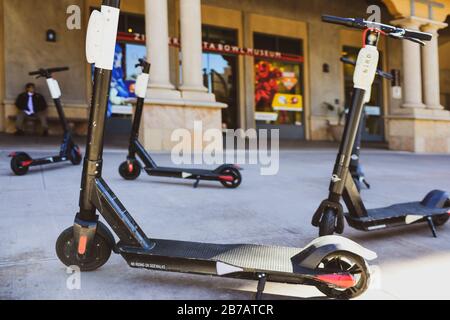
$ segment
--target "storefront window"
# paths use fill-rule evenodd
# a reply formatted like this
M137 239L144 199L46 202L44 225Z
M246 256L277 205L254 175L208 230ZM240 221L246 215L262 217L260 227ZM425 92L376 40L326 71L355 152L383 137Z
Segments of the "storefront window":
M223 109L222 114L223 129L236 129L239 127L238 122L238 100L237 85L238 59L236 55L216 52L203 52L203 62L204 84L208 89L210 93L214 93L217 101L227 104L229 108ZM233 29L220 28L211 26L203 26L203 40L210 43L228 45L233 46L237 45L237 31Z
M302 57L303 53L302 40L255 33L254 38L255 50L268 50L274 52L281 52L283 58L255 58L255 111L257 124L267 124L279 126L284 125L303 127L304 96L303 83L303 62Z
M135 41L136 35L145 35L145 16L126 13L121 13L119 21L117 43L116 42L114 61L109 99L108 112L108 116L116 118L130 118L132 113L132 103L135 97L135 81L141 69L135 67L141 58L145 58L147 54L145 44L142 40L142 37L138 37L139 41Z
M115 56L111 82L110 103L109 113L112 115L131 115L132 111L131 101L135 96L135 83L138 75L141 71L136 66L141 58L146 58L146 48L144 45L128 43L119 41L116 45Z
M299 81L300 69L299 65L267 60L262 60L256 59L255 72L255 96L256 112L267 113L273 113L277 115L277 119L272 123L283 125L287 124L292 125L302 125L303 99L301 92L301 86Z

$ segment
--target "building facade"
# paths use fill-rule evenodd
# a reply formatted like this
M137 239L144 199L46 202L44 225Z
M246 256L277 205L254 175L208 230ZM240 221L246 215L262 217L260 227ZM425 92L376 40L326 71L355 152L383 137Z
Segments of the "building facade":
M373 5L380 7L381 21L434 33L434 39L423 48L411 42L383 39L380 46L381 55L380 69L396 71L400 78L394 84L377 78L372 91L372 98L366 107L363 138L367 141L386 141L391 149L421 152L450 152L450 33L446 23L450 8L450 0L386 0L382 1L318 0L311 1L295 0L123 0L116 52L116 60L111 93L111 123L126 123L131 121L133 90L137 59L146 56L153 64L140 137L146 147L153 150L170 150L175 143L170 139L174 130L181 128L194 131L195 121L202 121L202 129L279 129L282 139L311 140L331 140L342 127L343 110L349 105L353 68L339 62L342 55L355 59L361 43L361 32L320 22L321 13L350 17L368 17L375 12ZM56 75L62 88L66 112L79 134L85 134L92 75L91 67L85 62L84 45L86 28L90 12L102 3L97 0L45 0L46 5L32 0L0 0L0 103L0 131L14 133L14 98L29 80L28 72L37 68L67 65L72 71ZM70 29L68 19L77 15L76 7L80 9L80 28ZM48 30L56 32L56 41L45 41ZM35 80L41 92L46 93L45 83ZM56 117L56 111L51 108L50 117Z

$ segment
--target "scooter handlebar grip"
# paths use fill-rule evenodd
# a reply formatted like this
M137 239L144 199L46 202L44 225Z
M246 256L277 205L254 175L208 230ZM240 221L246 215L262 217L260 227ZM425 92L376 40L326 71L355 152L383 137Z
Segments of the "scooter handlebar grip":
M404 29L405 31L404 37L414 38L419 40L426 41L431 41L433 36L429 33L418 31L406 29Z
M62 72L70 70L70 68L68 67L58 67L54 68L51 68L47 70L50 73Z
M355 25L355 19L351 18L345 18L329 15L322 15L322 21L328 23L336 24L341 25L352 27L356 26Z

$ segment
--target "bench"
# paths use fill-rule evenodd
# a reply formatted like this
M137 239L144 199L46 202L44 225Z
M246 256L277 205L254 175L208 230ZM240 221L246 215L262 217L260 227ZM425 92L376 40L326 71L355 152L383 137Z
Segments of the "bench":
M68 118L67 120L69 124L69 125L86 124L89 120L85 118ZM60 121L59 117L55 116L48 116L47 119L50 127L51 124L55 124L59 125ZM33 122L34 126L38 120L39 119L33 116L31 116L26 118L25 123L29 122ZM17 115L9 115L7 120L13 121L15 122L17 118Z

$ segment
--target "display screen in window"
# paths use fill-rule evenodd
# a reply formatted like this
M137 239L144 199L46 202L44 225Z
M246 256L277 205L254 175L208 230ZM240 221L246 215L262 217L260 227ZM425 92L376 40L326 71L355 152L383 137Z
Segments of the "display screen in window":
M301 89L301 68L299 64L288 63L280 61L260 60L256 60L255 65L255 101L257 121L264 121L272 124L287 125L302 125L303 100L304 98Z

